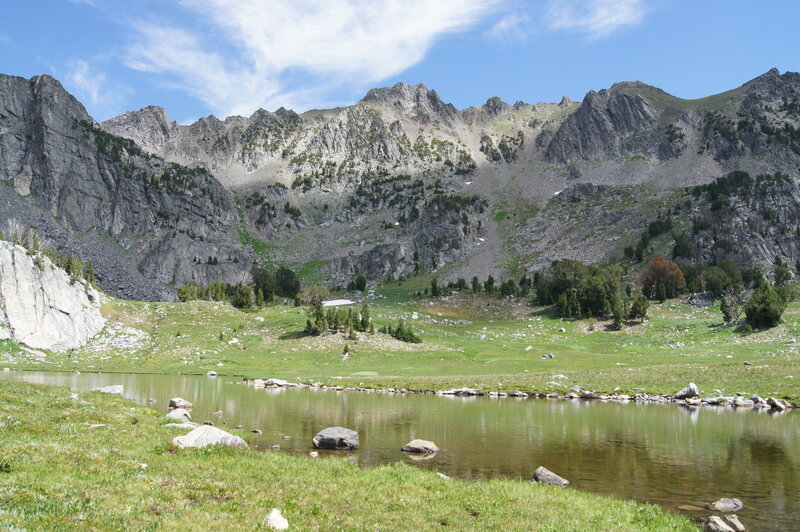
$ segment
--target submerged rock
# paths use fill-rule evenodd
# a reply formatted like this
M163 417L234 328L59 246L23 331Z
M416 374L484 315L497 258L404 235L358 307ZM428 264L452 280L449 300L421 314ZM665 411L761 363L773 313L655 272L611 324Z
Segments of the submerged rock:
M124 385L109 385L111 386L99 387L94 389L91 391L100 393L115 394L122 395L124 392Z
M732 512L740 510L745 507L739 499L735 498L723 498L711 504L713 509L722 512Z
M699 391L697 385L694 383L688 383L690 384L674 395L673 398L677 400L682 399L686 399L700 396L699 395Z
M359 448L359 434L355 431L340 427L330 427L321 431L313 438L312 442L315 448L342 450L354 450Z
M172 442L174 446L180 449L189 448L201 448L212 445L219 445L240 448L248 448L247 444L243 439L239 437L212 426L203 425L196 428L186 435L174 438Z
M440 449L436 446L435 442L418 439L414 439L400 449L405 452L420 453L438 453Z
M534 482L555 485L565 487L571 483L568 480L556 474L541 466L534 471L533 480Z

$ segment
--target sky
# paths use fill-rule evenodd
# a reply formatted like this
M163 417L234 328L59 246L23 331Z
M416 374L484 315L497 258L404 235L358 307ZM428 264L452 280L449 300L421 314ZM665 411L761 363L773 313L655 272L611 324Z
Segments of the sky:
M354 104L372 87L422 83L459 108L482 105L492 95L510 102L559 101L563 95L580 101L588 91L604 89L619 81L644 81L682 98L697 98L732 89L776 66L781 71L800 71L800 46L796 37L800 0L701 0L10 0L6 0L0 25L0 73L29 77L44 73L56 77L98 121L149 105L165 106L171 118L185 124L212 113L221 118L233 115L248 116L258 108L274 110L282 106L300 111Z

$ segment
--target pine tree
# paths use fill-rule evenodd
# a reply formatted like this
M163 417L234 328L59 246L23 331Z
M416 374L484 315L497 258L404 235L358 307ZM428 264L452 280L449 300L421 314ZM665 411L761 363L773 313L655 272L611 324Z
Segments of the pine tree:
M471 284L473 293L475 293L475 294L479 293L481 289L481 285L479 280L477 276L473 276Z

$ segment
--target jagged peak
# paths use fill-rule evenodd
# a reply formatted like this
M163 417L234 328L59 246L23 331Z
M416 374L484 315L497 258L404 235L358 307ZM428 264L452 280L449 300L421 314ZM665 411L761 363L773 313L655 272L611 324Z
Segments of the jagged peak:
M109 122L124 118L130 118L148 115L156 118L159 122L168 123L170 122L168 114L164 107L153 105L149 105L135 111L130 111L107 120Z
M743 84L742 87L747 88L755 88L780 85L786 82L800 80L800 74L786 71L783 75L777 68L772 68L764 73Z
M457 112L453 105L443 102L435 90L428 89L424 84L409 85L398 83L391 87L370 89L360 103L398 109L418 119L430 119L434 115L444 118L452 118Z
M568 96L562 96L562 98L558 105L561 107L566 107L574 103Z
M494 96L487 99L486 103L482 106L482 110L488 114L496 116L508 111L512 108L509 105L497 96Z
M416 95L428 95L432 92L438 98L435 91L428 89L425 85L421 83L414 85L409 85L399 82L390 87L382 87L370 89L361 101L366 102L386 102L395 99L408 99Z

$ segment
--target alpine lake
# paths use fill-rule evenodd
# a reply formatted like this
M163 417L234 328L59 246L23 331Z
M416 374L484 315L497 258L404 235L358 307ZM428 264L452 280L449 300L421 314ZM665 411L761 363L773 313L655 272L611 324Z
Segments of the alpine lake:
M710 516L709 503L724 497L736 497L746 506L736 513L749 530L787 530L800 528L800 416L792 410L785 413L723 407L695 407L594 401L469 397L278 388L257 389L243 384L238 378L152 374L71 373L14 371L0 374L0 379L18 379L33 383L61 385L83 393L102 386L123 384L125 397L166 413L169 398L181 397L193 403L192 416L195 422L211 421L215 426L234 433L259 429L262 434L251 434L251 447L268 452L281 452L308 457L313 436L323 428L342 425L360 433L360 449L351 453L320 451L321 456L334 455L366 467L403 461L459 479L517 478L529 480L540 465L570 480L570 488L658 504L670 511L697 518ZM441 449L436 455L417 455L400 452L401 446L416 438L434 441Z

